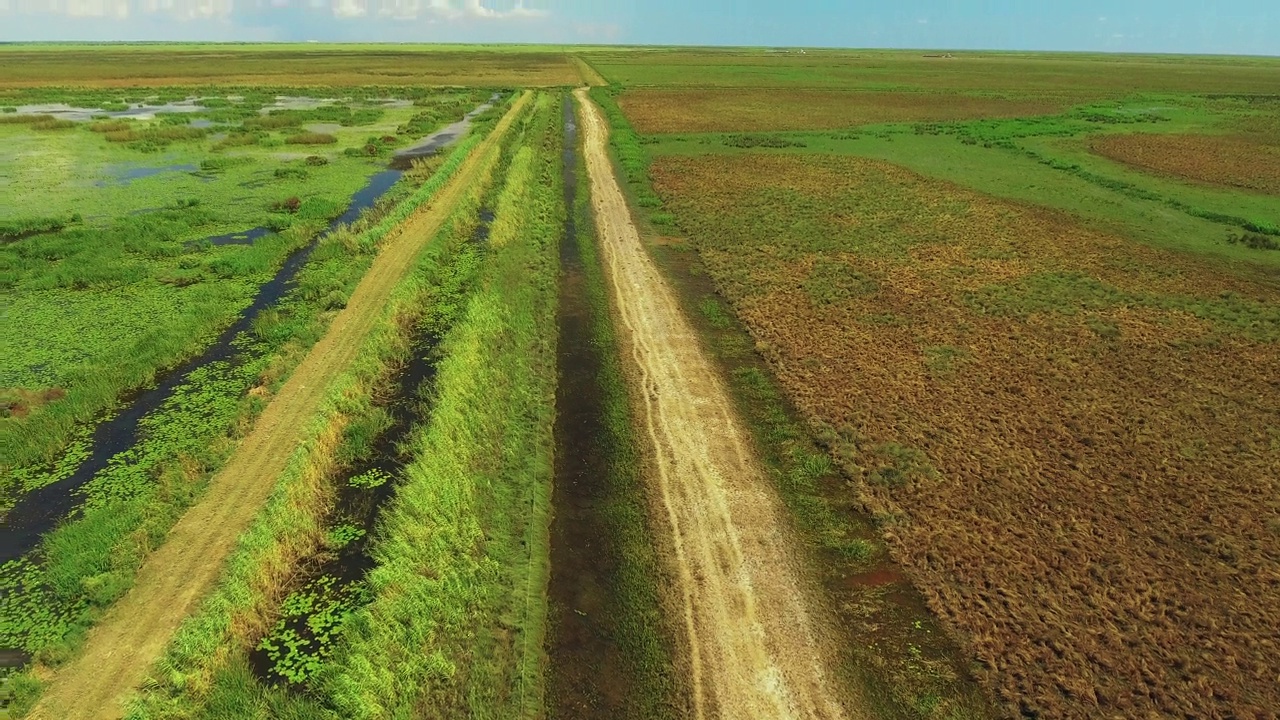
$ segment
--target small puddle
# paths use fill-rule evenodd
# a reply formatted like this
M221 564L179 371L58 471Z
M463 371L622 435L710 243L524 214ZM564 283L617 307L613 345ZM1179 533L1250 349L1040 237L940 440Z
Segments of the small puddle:
M551 672L549 696L551 718L623 717L631 683L625 659L610 634L609 621L615 609L610 586L618 568L618 548L610 541L611 532L601 510L608 497L609 456L605 413L599 380L602 364L599 349L593 344L592 315L575 224L577 128L572 103L566 95L564 114L564 199L568 212L560 246L561 273L558 316L559 332L555 435L555 476L552 504L549 598L551 627L548 643Z
M127 185L133 181L170 172L195 172L199 170L198 166L190 164L177 164L164 166L109 165L102 170L107 177L95 182L96 187L105 187L109 185Z
M0 669L7 668L19 668L23 667L30 661L31 657L28 653L22 650L4 648L0 650Z
M369 552L379 514L386 501L394 495L396 483L405 466L399 449L414 427L425 420L430 412L425 400L436 369L435 351L442 336L419 329L411 342L410 360L395 373L390 399L381 404L390 417L390 425L375 440L368 458L356 464L335 481L340 491L329 524L329 539L320 553L303 562L292 592L282 605L282 613L272 631L250 652L249 662L257 677L268 684L300 687L308 676L305 667L330 653L341 618L367 601L363 580L375 563ZM480 222L470 240L480 246L487 242L494 213L481 208Z

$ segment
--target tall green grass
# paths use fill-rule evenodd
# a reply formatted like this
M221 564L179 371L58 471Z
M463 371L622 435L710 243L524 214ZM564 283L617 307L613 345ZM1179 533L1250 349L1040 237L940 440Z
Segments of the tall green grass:
M489 240L495 257L459 325L445 341L431 422L413 437L414 458L390 507L385 511L373 552L377 565L367 578L374 600L349 622L347 641L321 676L322 693L333 703L338 718L419 717L527 718L541 713L548 509L552 471L555 364L555 241L563 220L557 150L559 141L548 97L540 97L530 138L536 146L522 148L514 158Z

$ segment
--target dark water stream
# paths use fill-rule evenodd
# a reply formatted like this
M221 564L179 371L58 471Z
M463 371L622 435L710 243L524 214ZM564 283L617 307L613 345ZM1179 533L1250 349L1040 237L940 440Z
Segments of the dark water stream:
M593 344L592 313L575 224L577 128L572 103L566 95L564 115L564 199L568 211L560 248L559 343L557 351L559 378L556 395L554 514L551 527L551 571L549 589L551 630L548 645L550 659L549 716L555 718L623 717L630 684L625 662L610 634L608 619L613 613L610 583L618 565L618 554L602 506L607 502L610 454L600 378L602 349Z
M294 280L323 235L291 254L272 278L259 288L248 308L200 354L160 374L154 387L137 392L125 398L117 413L96 424L92 434L90 454L68 477L25 494L7 514L0 526L0 564L25 556L37 547L43 535L74 514L82 499L76 491L107 466L112 457L131 448L139 439L139 423L145 415L159 408L188 377L192 371L213 362L233 359L238 352L233 342L237 335L251 328L254 321L263 311L274 306L292 287ZM398 181L404 172L391 168L376 173L352 198L346 210L331 222L328 231L356 220ZM473 115L433 134L423 146L437 140L431 151L436 152L465 132ZM219 245L251 242L267 232L264 227L208 238L212 244Z

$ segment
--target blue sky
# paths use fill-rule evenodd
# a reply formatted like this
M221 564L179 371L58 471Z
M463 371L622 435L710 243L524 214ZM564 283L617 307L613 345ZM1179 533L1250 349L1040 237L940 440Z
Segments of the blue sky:
M854 0L81 0L0 0L0 40L73 39L104 40L299 40L511 42L613 42L617 43L1049 50L1093 50L1151 52L1280 54L1280 0L901 0L869 2Z

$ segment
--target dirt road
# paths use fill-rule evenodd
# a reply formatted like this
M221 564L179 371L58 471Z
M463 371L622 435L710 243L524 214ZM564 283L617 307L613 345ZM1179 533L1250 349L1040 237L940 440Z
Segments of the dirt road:
M236 543L268 498L288 460L301 441L302 430L318 410L330 382L349 365L386 304L395 285L404 277L421 247L432 238L483 168L483 161L530 97L526 92L486 140L471 155L451 182L393 233L342 311L335 317L326 335L316 344L262 414L254 428L210 484L204 497L174 526L163 545L150 556L140 570L135 585L90 633L83 653L57 673L30 717L48 720L74 720L121 717L122 703L143 679L180 624L213 587Z
M835 685L820 623L805 600L816 590L807 586L784 527L783 509L750 447L726 390L670 288L643 247L607 155L607 124L584 90L579 90L594 208L611 290L623 323L622 334L631 358L629 372L638 384L652 482L670 531L671 564L679 596L674 603L683 616L696 718L789 720L793 718L851 719L859 716L848 703L846 690Z

